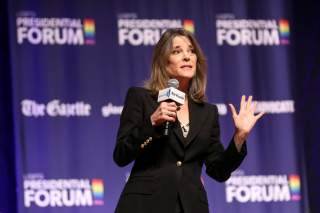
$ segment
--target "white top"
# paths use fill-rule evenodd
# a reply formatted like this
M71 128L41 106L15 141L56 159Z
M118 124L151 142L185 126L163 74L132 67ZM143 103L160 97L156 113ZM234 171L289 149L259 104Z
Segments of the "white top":
M184 137L186 138L188 134L190 127L190 123L184 124L183 125L180 121L180 124L182 131Z

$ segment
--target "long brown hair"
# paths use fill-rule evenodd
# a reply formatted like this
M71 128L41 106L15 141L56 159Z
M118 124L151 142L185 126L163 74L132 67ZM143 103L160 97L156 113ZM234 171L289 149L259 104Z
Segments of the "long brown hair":
M173 39L177 36L183 36L188 38L193 46L195 53L197 57L196 70L195 76L191 80L189 87L188 94L195 102L203 102L205 98L205 92L207 80L207 66L205 57L198 43L193 35L188 31L179 27L178 29L169 29L163 34L153 50L152 65L151 70L151 74L150 78L146 82L144 87L152 91L155 95L158 91L167 87L167 82L170 78L167 70L168 60L172 50L172 43Z

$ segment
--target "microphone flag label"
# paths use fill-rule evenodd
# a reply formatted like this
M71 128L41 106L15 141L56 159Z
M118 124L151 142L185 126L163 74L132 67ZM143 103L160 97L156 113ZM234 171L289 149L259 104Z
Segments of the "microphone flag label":
M164 89L159 91L158 99L158 103L159 102L170 100L174 101L179 104L184 104L185 98L185 93L182 92L175 88L171 87Z

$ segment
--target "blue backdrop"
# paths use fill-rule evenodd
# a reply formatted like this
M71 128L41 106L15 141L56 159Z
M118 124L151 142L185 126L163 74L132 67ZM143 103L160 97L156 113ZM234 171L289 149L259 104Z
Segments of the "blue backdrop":
M306 98L311 106L317 93L312 93L307 97L302 94L300 89L308 92L310 79L304 79L302 88L295 87L303 75L297 71L304 68L295 65L302 55L298 50L302 42L298 39L304 36L296 30L300 25L296 24L294 16L299 14L299 5L286 0L262 2L201 0L152 1L148 0L127 1L123 0L95 1L56 1L51 3L40 1L15 0L2 3L2 33L1 64L1 112L7 117L1 117L1 164L5 175L1 172L1 185L4 189L0 198L8 197L9 203L0 202L0 212L113 212L121 191L130 172L131 166L119 169L111 159L122 106L127 89L131 86L141 86L149 76L152 51L154 45L165 30L174 27L182 27L194 33L205 53L209 65L207 95L209 102L217 104L220 116L222 142L226 146L233 133L231 114L226 110L229 102L239 105L241 94L253 95L258 102L257 112L266 111L264 118L257 124L248 141L248 156L241 166L226 183L218 183L203 174L202 179L208 194L210 212L249 212L270 213L287 212L293 213L308 212L309 206L307 174L313 166L306 163L305 152L318 137L311 134L307 148L301 145L305 133L313 128L305 129L307 124L305 114L309 113L304 105Z

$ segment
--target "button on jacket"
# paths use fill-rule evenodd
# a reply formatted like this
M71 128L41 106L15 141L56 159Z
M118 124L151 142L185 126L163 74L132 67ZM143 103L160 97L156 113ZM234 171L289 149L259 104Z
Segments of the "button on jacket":
M186 138L183 137L180 125L176 122L171 124L168 136L162 136L163 128L162 126L153 127L151 123L150 116L158 107L157 96L151 94L149 90L143 88L133 87L128 90L123 110L121 116L116 145L113 153L114 161L120 166L125 166L134 161L134 164L129 178L122 192L117 206L115 212L120 213L174 213L178 195L180 196L181 202L184 209L185 213L209 213L207 195L200 179L202 167L205 163L207 174L217 181L222 182L227 180L232 172L240 165L246 154L246 144L244 143L240 152L237 151L233 140L231 140L229 145L225 150L220 142L220 133L217 106L206 103L196 103L189 97L189 107L190 129Z

